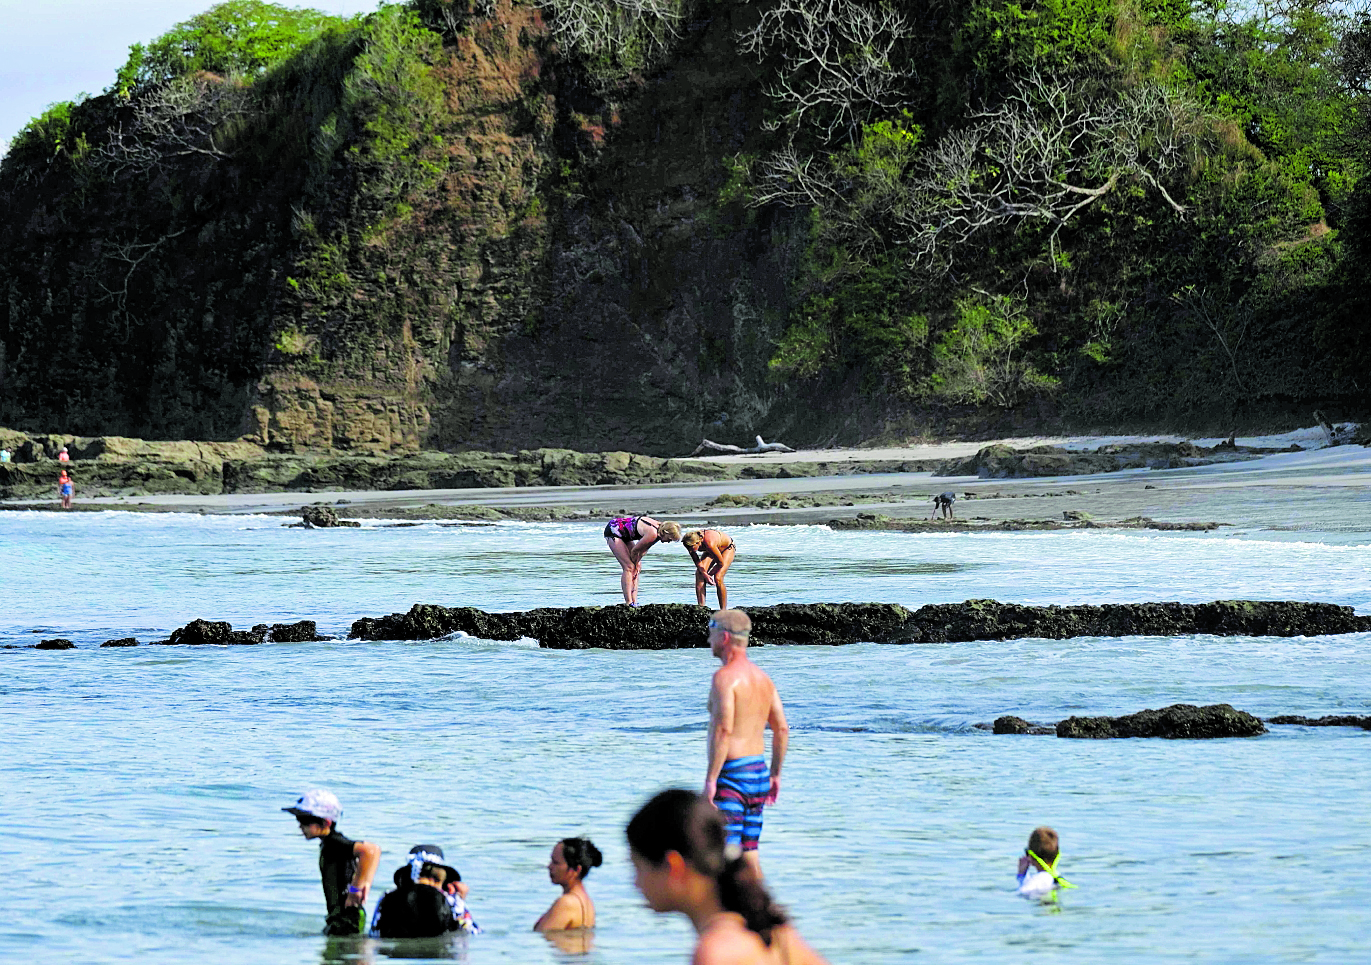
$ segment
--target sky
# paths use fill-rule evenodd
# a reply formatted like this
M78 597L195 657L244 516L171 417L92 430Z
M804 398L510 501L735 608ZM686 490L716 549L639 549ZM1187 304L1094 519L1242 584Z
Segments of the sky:
M75 99L81 93L98 94L113 83L117 69L126 61L131 44L150 41L177 24L215 5L215 0L0 0L0 150L6 145L31 118L42 113L51 103ZM317 0L305 3L285 3L291 6L308 6L331 13L345 15L375 10L379 0Z

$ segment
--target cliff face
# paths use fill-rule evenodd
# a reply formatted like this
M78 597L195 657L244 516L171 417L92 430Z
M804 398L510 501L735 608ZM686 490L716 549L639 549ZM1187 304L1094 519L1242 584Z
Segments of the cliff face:
M222 156L170 153L143 167L111 161L110 130L138 128L140 107L107 95L84 104L73 130L88 146L41 161L12 155L3 169L4 354L0 356L0 422L31 430L253 441L276 448L329 447L374 451L423 447L508 449L541 445L677 453L707 434L742 435L774 429L789 398L766 375L766 362L788 312L786 281L798 249L795 225L718 205L724 159L749 145L764 106L756 73L732 40L746 6L726 5L684 28L671 66L605 94L558 54L537 7L501 0L484 16L459 3L445 30L410 13L379 15L354 35L329 38L252 88L247 120L221 127ZM193 81L202 98L221 95L229 82L211 76Z

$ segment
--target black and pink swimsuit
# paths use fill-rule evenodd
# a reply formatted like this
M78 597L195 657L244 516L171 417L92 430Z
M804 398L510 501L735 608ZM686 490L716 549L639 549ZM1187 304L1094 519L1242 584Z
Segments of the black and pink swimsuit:
M638 532L638 523L642 516L623 516L612 519L606 526L604 530L604 536L608 539L617 539L627 542L633 542L642 538Z

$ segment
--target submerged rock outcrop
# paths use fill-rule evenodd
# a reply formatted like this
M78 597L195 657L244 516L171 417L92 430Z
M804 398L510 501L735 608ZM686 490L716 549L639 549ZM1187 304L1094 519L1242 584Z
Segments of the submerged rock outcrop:
M310 642L331 639L317 635L316 622L307 620L292 624L256 625L247 631L235 631L229 622L195 619L185 626L173 631L169 639L156 642L163 645L256 645L270 640L274 642Z
M1342 726L1357 727L1367 730L1371 730L1371 715L1364 716L1352 715L1327 715L1317 718L1311 718L1299 715L1282 715L1267 719L1267 723L1278 725L1290 725L1324 727Z
M1161 521L1141 516L1115 521L1096 520L1082 513L1067 510L1061 519L1018 519L992 520L985 517L941 519L891 517L883 514L859 513L855 518L831 519L826 524L834 530L887 531L924 533L1045 531L1088 529L1145 529L1165 531L1211 531L1228 524L1209 521L1189 521L1183 522Z
M1107 738L1156 738L1179 739L1249 737L1266 733L1266 727L1257 717L1224 703L1201 707L1187 704L1176 704L1157 710L1145 710L1134 714L1116 717L1071 717L1056 724L1056 735L1060 738L1102 739Z
M1350 607L1321 603L1249 601L1220 601L1204 604L1152 603L1093 606L1035 607L972 599L963 603L927 605L914 612L895 604L855 603L782 604L746 609L753 621L753 643L767 644L934 643L1038 637L1056 639L1084 636L1180 635L1195 634L1277 636L1317 635L1371 631L1371 617L1358 617ZM349 637L371 640L428 640L459 632L487 640L534 638L545 648L667 649L704 646L709 608L678 604L597 607L545 608L513 613L490 613L473 608L417 604L407 613L355 621Z

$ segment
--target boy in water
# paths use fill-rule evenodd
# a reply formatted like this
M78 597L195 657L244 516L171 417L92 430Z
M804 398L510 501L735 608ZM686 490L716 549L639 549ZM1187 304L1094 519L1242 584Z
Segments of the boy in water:
M325 935L357 935L365 931L365 900L378 865L381 849L373 843L348 839L336 831L336 822L342 817L342 808L338 799L331 791L313 788L300 797L295 805L281 809L294 815L299 823L301 833L307 839L320 841L320 871L327 908Z
M1075 887L1056 873L1059 851L1058 835L1052 828L1043 826L1034 829L1029 838L1028 845L1018 863L1018 883L1017 894L1030 899L1051 902L1056 900L1058 888L1070 888Z

